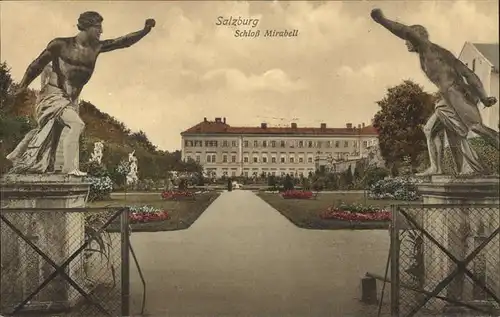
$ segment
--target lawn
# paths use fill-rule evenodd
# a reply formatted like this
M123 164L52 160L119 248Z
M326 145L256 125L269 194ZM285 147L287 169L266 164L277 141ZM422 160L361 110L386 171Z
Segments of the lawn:
M388 229L389 222L385 221L354 222L332 219L321 219L319 215L330 206L337 205L341 202L349 204L355 203L360 204L365 204L365 201L364 194L356 193L319 193L316 199L283 199L279 194L265 193L258 193L258 196L269 204L298 227L306 229ZM391 204L407 204L413 202L386 200L374 200L367 198L366 204L376 206L386 206L389 211ZM417 204L422 202L416 201Z
M132 232L149 232L164 231L181 230L189 228L207 208L220 194L216 192L206 192L201 194L196 194L195 199L174 201L168 200L163 200L160 193L137 194L131 193L126 194L122 193L115 195L109 200L94 202L90 204L90 207L106 207L129 206L141 206L146 205L155 207L163 210L167 210L170 216L167 220L144 223L139 223L131 224ZM110 226L111 231L118 230L116 222Z

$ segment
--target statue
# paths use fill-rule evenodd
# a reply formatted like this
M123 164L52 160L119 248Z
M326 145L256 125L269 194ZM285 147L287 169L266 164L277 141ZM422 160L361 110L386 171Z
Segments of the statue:
M422 71L427 75L428 79L438 87L441 98L436 104L434 113L429 119L424 128L428 147L430 162L430 167L418 176L424 176L442 174L442 157L444 152L443 139L445 133L459 174L465 174L464 164L466 161L474 173L483 173L485 169L477 154L472 148L467 138L468 132L473 131L498 150L500 141L498 132L484 125L477 105L480 101L485 107L490 107L497 103L496 98L487 95L481 82L477 75L447 50L429 41L428 31L421 25L408 26L385 18L380 9L375 9L370 13L373 20L381 25L398 37L406 41L407 50L418 54Z
M102 141L100 141L94 143L94 150L89 161L91 162L95 162L100 165L102 160L103 154L104 145Z
M137 175L138 171L137 162L137 158L134 156L135 150L133 152L129 153L129 171L126 177L126 181L127 185L130 185L135 183L139 180Z
M7 158L12 161L13 167L8 173L45 173L53 171L57 146L62 141L63 156L64 160L62 173L84 177L85 173L80 171L78 165L79 137L84 128L84 123L78 115L78 98L83 88L93 74L97 58L100 54L128 47L136 43L151 31L155 24L155 20L147 19L142 30L114 39L100 40L103 17L97 12L89 11L81 14L77 25L80 32L74 37L53 39L36 59L29 65L16 93L17 96L22 96L32 81L41 74L42 89L35 105L35 116L39 127L30 131ZM64 138L59 140L64 133Z

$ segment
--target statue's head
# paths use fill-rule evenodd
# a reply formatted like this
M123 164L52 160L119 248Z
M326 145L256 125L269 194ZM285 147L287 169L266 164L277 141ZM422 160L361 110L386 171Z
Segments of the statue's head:
M103 17L99 13L92 11L88 11L81 14L78 19L78 24L77 26L79 30L87 33L91 39L98 40L103 31L102 27Z
M429 35L426 29L426 28L421 25L413 25L409 27L420 37L426 40L430 39L429 38ZM412 52L416 52L417 51L417 47L414 46L411 42L407 41L406 40L406 45L408 49L408 51Z

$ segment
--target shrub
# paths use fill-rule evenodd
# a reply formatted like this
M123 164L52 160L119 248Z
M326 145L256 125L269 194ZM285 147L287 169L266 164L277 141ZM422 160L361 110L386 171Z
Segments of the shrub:
M414 178L408 177L397 177L393 178L380 180L375 183L370 187L368 196L373 199L387 199L407 201L414 201L420 199L420 196L417 191L416 183L420 182L419 180Z
M283 182L283 187L285 191L292 190L294 189L294 184L292 179L290 175L286 175L286 176Z
M109 199L111 193L113 189L113 182L110 177L106 176L102 177L88 176L84 180L90 182L90 190L88 200L90 202Z

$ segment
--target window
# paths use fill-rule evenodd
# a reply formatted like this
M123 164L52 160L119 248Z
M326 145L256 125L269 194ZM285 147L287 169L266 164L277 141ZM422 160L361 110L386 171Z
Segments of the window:
M244 157L244 163L248 163L249 161L249 157Z
M339 141L335 141L335 148L338 148L340 146L340 142Z
M190 155L186 155L185 157L185 161L187 161L191 160L191 156Z
M312 163L313 162L313 158L312 157L308 157L308 163Z
M272 158L271 162L274 163L276 163L276 157L272 157Z
M331 147L331 141L326 141L326 147L329 148Z
M258 141L254 141L254 147L258 147Z
M303 141L299 141L298 143L298 147L301 148L303 147Z
M236 176L236 171L232 170L231 172L231 176L234 177Z
M244 147L249 147L249 141L244 141L243 144L244 142Z
M367 148L366 147L368 146L368 142L367 141L363 141L363 147Z
M233 147L237 147L238 145L237 146L237 141L233 141L231 142L232 146Z
M294 163L294 157L290 157L289 160L290 163Z
M188 140L185 140L185 146L188 147L192 146L192 141Z
M262 144L263 147L267 147L267 141L263 141Z
M267 163L267 158L265 155L263 158L262 156L262 161L263 163Z
M283 156L279 159L281 159L281 163L285 163L286 162L286 158Z
M206 161L207 163L211 163L212 162L211 159L211 155L207 155L206 157Z
M312 141L308 141L308 147L311 148L313 147L313 142Z
M216 155L214 154L212 154L212 163L215 163L216 161Z
M223 163L227 163L227 155L223 155Z
M232 155L231 158L231 162L235 163L236 161L236 155Z
M200 163L200 159L201 161L200 155L196 155L196 162L199 163Z
M248 171L245 171L244 174L245 177L248 177L249 173L248 175Z
M228 147L228 142L229 141L225 140L224 139L222 147L223 146L224 147Z
M285 146L285 141L280 141L280 145L283 149Z
M357 141L354 141L353 143L353 147L355 147L356 149L357 145Z
M322 141L318 141L317 143L317 147L320 148L322 147Z
M349 146L349 142L348 141L344 141L344 147L348 147Z
M303 157L299 157L299 163L303 163L304 162L304 158Z
M271 141L271 147L274 147L272 148L276 147L276 141Z
M254 157L253 160L254 163L258 163L258 157Z

